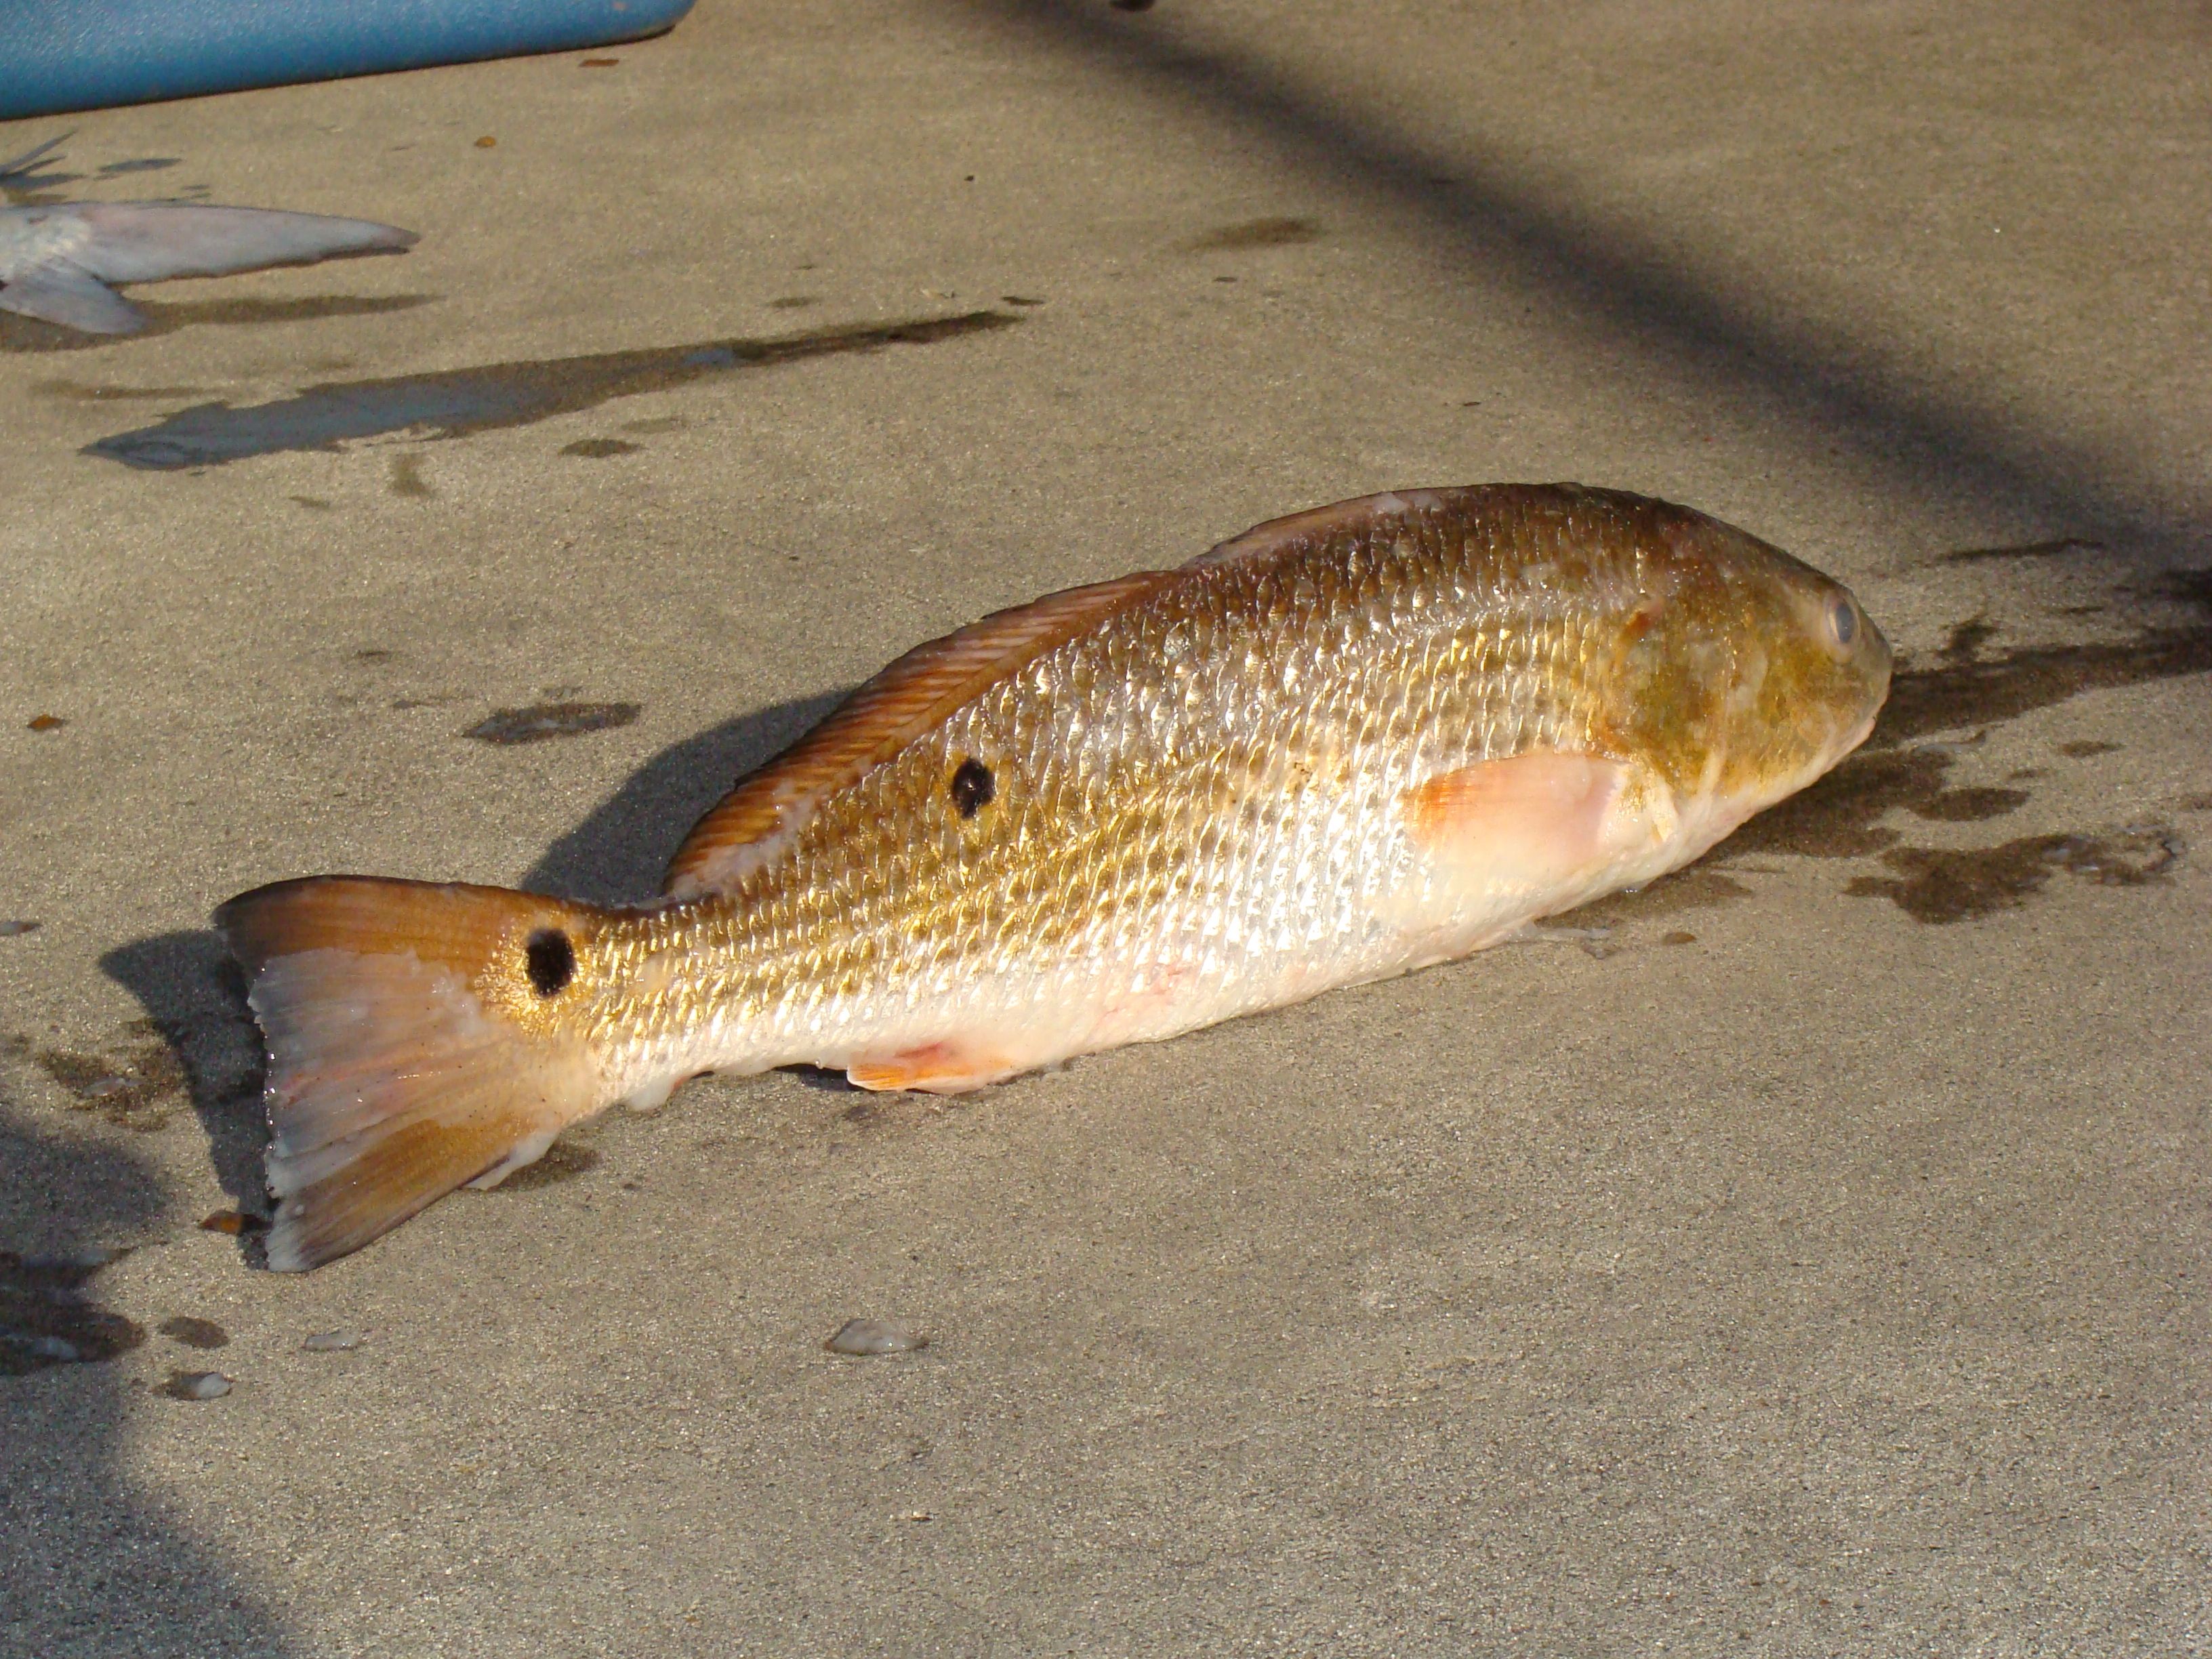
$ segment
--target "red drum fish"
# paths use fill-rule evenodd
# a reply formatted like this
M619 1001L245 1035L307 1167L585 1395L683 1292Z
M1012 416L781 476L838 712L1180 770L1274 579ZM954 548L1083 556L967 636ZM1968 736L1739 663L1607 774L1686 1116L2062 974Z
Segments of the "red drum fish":
M1828 769L1868 736L1890 682L1888 644L1844 586L1752 536L1680 506L1578 486L1494 486L1382 494L1265 523L1176 569L1132 574L1002 611L899 658L780 757L740 781L682 844L658 902L611 908L501 889L335 875L282 882L230 900L216 920L244 967L269 1052L270 1267L301 1271L356 1249L465 1182L486 1187L540 1157L562 1129L619 1101L649 1110L689 1076L812 1063L867 1089L953 1092L1468 955L1542 917L1672 872Z

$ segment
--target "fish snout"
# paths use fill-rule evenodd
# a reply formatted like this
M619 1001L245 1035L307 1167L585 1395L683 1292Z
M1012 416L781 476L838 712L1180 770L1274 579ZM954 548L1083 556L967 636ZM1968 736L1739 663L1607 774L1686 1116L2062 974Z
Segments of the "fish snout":
M1851 664L1863 690L1864 726L1847 748L1856 748L1871 731L1874 721L1887 698L1893 672L1893 651L1883 630L1852 599L1860 622L1860 634Z

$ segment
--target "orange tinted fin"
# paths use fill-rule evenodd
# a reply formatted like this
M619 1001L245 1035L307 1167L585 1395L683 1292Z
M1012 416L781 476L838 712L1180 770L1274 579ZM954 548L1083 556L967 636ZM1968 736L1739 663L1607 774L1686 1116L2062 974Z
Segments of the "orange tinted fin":
M1619 830L1615 810L1626 787L1629 772L1621 763L1591 754L1542 750L1484 763L1437 775L1405 793L1404 805L1407 830L1417 845L1455 873L1480 886L1519 887L1560 879L1610 854Z
M270 1267L301 1272L359 1248L466 1182L500 1176L537 1159L562 1128L607 1104L599 1070L568 1014L583 986L579 951L599 916L588 907L507 890L328 876L276 884L229 900L215 920L250 977L249 1000L268 1043L269 1188L280 1202L266 1243Z
M1025 1068L1000 1054L954 1042L940 1042L912 1048L888 1057L855 1061L846 1068L848 1082L870 1091L912 1091L938 1094L956 1094L986 1086L1015 1075Z

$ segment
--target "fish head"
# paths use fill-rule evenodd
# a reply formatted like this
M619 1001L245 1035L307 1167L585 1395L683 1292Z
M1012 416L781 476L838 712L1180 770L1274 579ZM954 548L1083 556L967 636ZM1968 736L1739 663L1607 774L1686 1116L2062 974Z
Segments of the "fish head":
M1634 605L1621 624L1613 700L1615 731L1631 750L1650 762L1716 839L1744 819L1814 781L1865 740L1888 693L1893 657L1887 638L1846 587L1805 563L1739 531L1701 518L1669 536L1668 556L1647 562Z

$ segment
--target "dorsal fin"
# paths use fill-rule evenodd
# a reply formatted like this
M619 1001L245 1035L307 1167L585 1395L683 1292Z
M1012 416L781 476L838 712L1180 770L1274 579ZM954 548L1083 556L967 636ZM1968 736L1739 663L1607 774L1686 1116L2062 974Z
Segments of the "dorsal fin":
M789 749L744 779L696 825L673 858L664 890L678 898L733 890L744 877L770 860L825 796L858 779L1000 680L1175 577L1171 572L1144 572L1054 594L988 617L907 653L872 678Z
M1194 557L1180 568L1183 571L1197 571L1246 561L1267 562L1308 551L1340 535L1353 538L1386 519L1396 519L1460 505L1466 498L1496 495L1516 488L1491 485L1386 492L1313 507L1261 523Z
M1401 516L1442 505L1455 491L1385 494L1316 508L1256 526L1175 570L1143 572L1058 592L989 616L905 653L868 681L793 746L745 777L694 827L671 863L663 890L678 899L735 891L746 877L775 860L824 797L857 781L1002 679L1143 599L1227 563L1300 555L1340 534L1361 531L1381 518Z

